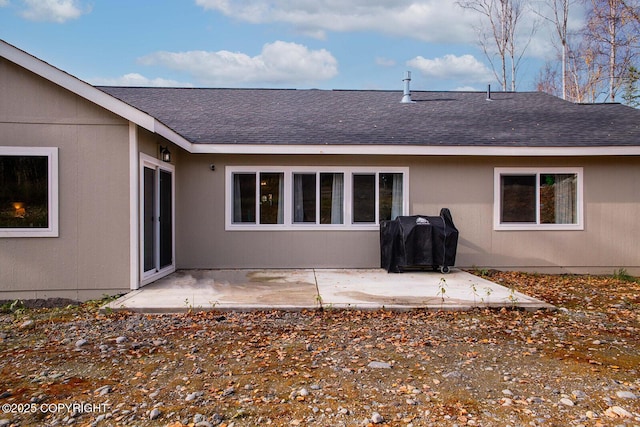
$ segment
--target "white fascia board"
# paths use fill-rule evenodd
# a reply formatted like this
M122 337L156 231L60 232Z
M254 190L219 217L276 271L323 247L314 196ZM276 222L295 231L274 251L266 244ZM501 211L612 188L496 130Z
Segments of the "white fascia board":
M37 58L1 40L0 41L0 56L80 96L150 131L154 130L155 119L151 116L123 102L112 96L105 93L85 82Z
M176 145L191 153L195 152L194 149L197 146L183 137L161 122L156 120L155 122L153 131L167 139Z
M291 145L249 144L192 144L192 153L213 154L300 154L309 155L313 154L336 155L399 155L422 156L476 156L549 157L558 156L562 157L575 156L635 156L640 155L640 147L635 146L625 147L618 146L612 147L503 147L481 146L435 146L361 145Z

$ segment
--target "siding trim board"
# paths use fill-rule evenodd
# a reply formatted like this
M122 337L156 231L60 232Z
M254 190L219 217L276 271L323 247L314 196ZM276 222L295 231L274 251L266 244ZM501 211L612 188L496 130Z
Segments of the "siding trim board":
M361 144L357 145L310 145L288 144L275 145L269 144L192 144L188 152L198 154L235 154L310 155L350 155L369 156L374 155L397 156L470 156L493 157L557 157L594 156L640 156L640 146L630 146L626 147L616 146L588 147L529 147L517 146L511 147L489 146L409 146L395 145L391 144L382 146Z

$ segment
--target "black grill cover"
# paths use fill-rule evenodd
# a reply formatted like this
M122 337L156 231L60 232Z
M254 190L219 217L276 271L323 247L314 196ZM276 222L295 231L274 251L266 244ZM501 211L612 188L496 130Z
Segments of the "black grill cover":
M427 216L423 215L407 216L400 216L390 221L381 221L380 228L381 267L390 272L400 272L408 268L422 268L426 267L447 269L455 264L458 236L458 231L455 227L449 209L443 208L440 212L440 216Z

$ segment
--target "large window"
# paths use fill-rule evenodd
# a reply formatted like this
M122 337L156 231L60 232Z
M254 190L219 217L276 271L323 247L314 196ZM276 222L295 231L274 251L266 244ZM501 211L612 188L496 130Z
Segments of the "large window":
M497 168L495 172L494 195L494 214L495 228L499 230L518 229L522 230L533 229L555 229L560 230L583 229L582 210L582 168L548 168L536 169L514 168Z
M0 147L0 237L58 237L58 171L57 148L39 147Z
M340 168L331 168L291 167L283 168L265 167L261 168L227 167L227 229L236 230L261 228L268 229L325 229L329 228L348 229L376 229L381 220L392 219L399 215L404 215L407 209L406 191L407 169Z

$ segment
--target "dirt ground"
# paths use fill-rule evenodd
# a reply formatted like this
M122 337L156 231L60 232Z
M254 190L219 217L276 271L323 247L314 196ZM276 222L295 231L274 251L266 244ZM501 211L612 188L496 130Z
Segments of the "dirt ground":
M0 426L92 425L101 426L252 426L256 425L299 426L640 426L640 282L623 274L612 276L557 276L485 271L476 273L557 306L559 310L527 312L514 307L498 310L479 309L467 312L407 312L336 310L294 312L198 312L176 315L151 315L99 312L97 303L51 308L29 309L6 303L0 321Z

